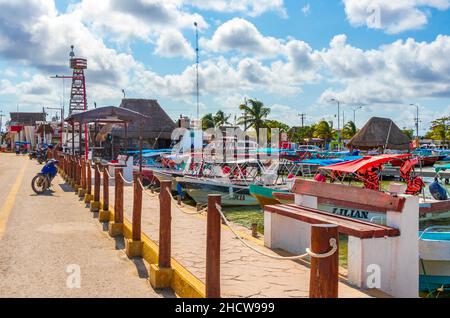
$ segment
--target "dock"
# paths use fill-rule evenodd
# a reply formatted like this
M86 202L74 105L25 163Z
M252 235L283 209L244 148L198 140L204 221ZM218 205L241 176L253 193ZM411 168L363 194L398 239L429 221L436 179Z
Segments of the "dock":
M82 199L75 195L73 188L58 175L53 183L53 192L43 196L33 195L30 185L31 179L42 167L25 157L2 153L0 157L0 168L2 187L10 190L1 192L3 206L0 210L0 297L173 297L180 296L171 289L154 290L149 283L150 265L145 258L129 258L125 253L124 236L112 238L108 235L108 222L99 222L97 213L91 213ZM270 259L242 245L228 229L222 226L221 255L221 271L222 297L308 297L310 271L308 262ZM206 253L206 217L172 202L172 259L188 279L202 291L205 285ZM156 246L159 242L159 209L158 196L145 193L142 199L142 231L143 241ZM372 293L347 285L344 271L339 283L339 297L371 297ZM244 238L257 249L275 255L290 255L286 252L265 248L261 237L257 239L251 237L249 230L235 226ZM124 186L124 224L131 224L133 207L133 186ZM114 186L109 186L110 202L114 202ZM77 287L77 272L82 279Z

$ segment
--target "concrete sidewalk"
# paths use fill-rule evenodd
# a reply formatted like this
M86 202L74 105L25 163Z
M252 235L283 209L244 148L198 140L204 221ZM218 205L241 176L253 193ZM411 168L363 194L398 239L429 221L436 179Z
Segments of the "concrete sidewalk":
M0 297L136 297L140 298L173 297L171 293L158 294L151 287L147 280L148 275L147 264L140 260L134 261L129 260L122 249L124 243L120 240L116 241L110 238L96 219L85 209L84 205L59 176L53 181L55 193L38 197L31 190L31 180L42 167L27 158L9 154L0 154L0 225L4 224L4 235L0 235ZM18 181L16 176L23 170L23 179ZM17 194L10 191L18 183ZM81 288L73 288L79 281Z

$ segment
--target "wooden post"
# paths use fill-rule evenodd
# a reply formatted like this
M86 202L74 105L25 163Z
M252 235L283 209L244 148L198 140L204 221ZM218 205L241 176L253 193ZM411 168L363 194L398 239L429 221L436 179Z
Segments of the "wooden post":
M89 161L87 161L86 166L87 171L86 172L87 176L86 181L86 192L84 202L88 204L90 204L92 200L93 202L92 189L92 171L91 162Z
M160 223L159 246L159 253L158 264L152 264L150 267L150 282L153 288L159 289L168 288L172 285L173 271L171 267L171 206L172 202L170 194L167 189L171 190L171 181L160 181L160 192L159 196L160 204Z
M118 236L123 235L123 226L124 218L123 214L124 194L124 182L121 176L123 169L121 168L116 168L115 173L115 194L114 217L114 222L109 223L109 235L113 237L117 237ZM127 247L127 252L129 249Z
M100 208L100 187L101 177L98 167L99 169L99 163L95 163L94 174L94 194L93 201L91 201L90 208L91 212L99 212Z
M140 184L143 176L139 173L135 173L133 177L134 177L134 194L133 205L132 228L132 240L139 242L141 241L141 226L142 204L142 188Z
M105 211L109 211L109 183L108 164L104 165L103 176L103 210Z
M123 180L121 176L123 169L118 167L115 171L115 204L114 208L115 208L114 222L118 224L122 224L123 222L123 212L124 188L124 184Z
M252 237L257 238L258 238L258 225L257 223L253 223L252 226Z
M158 263L160 268L171 268L171 198L169 192L166 190L171 188L172 181L160 181L160 192L159 196L160 202L160 222L159 245L159 259Z
M221 195L209 195L208 198L207 231L206 264L206 298L220 298L220 252L221 230L221 216L216 206L221 204Z
M338 277L339 253L337 250L332 256L325 258L311 258L310 281L310 298L338 298ZM338 225L322 224L320 225L312 225L311 232L311 252L318 254L323 254L328 252L331 250L330 239L335 239L337 245L339 241L338 234Z
M86 162L83 157L81 160L81 186L83 190L86 190L86 185L87 187L86 180Z

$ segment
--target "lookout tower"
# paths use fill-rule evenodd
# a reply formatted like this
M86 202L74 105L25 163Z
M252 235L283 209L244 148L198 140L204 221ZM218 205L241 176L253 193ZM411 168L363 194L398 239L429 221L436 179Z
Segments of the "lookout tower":
M88 69L87 68L87 59L75 58L74 47L72 44L71 48L70 59L70 67L73 71L72 83L70 104L69 109L69 115L76 113L82 112L87 110L86 85L84 70Z

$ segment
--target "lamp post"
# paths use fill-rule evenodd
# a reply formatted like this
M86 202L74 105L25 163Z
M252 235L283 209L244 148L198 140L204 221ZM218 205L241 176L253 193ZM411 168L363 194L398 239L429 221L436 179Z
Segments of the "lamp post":
M341 137L340 130L340 106L341 102L335 98L333 98L329 101L332 102L336 102L338 107L338 111L337 113L338 119L337 117L338 127L338 132L339 142Z
M419 105L415 104L410 104L410 106L412 106L416 107L416 120L415 118L416 133L417 139L419 139Z
M360 107L353 108L353 122L355 125L356 127L356 111L357 111L363 108L362 106L358 106Z

